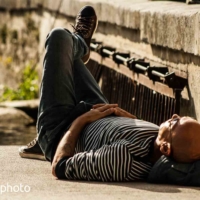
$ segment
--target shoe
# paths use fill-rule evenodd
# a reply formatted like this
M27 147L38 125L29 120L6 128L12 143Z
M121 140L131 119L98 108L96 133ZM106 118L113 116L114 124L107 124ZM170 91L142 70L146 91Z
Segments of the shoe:
M23 158L35 159L42 160L46 160L46 159L39 145L37 138L35 138L35 139L25 146L21 146L19 149L19 155Z
M84 62L85 65L89 60L90 54L90 44L92 36L95 31L97 27L98 22L96 14L94 8L90 6L84 6L79 12L76 18L76 21L75 26L71 26L74 28L74 33L75 33L81 36L84 40L87 45L89 50L87 54L86 54L82 57L82 61Z

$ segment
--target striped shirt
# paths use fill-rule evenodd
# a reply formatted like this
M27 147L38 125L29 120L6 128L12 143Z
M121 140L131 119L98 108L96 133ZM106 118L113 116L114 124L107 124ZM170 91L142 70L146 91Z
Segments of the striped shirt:
M136 119L122 117L110 116L99 120L98 120L86 126L80 135L75 151L74 156L67 159L62 162L65 178L70 179L92 180L101 181L125 181L144 180L148 175L152 165L149 161L149 155L158 132L158 126L149 122Z

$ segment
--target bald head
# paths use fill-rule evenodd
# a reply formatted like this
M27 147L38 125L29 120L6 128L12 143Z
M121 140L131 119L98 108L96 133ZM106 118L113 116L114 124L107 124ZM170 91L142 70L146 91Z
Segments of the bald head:
M191 162L200 159L200 124L195 120L191 118L187 117L184 117L180 119L177 125L172 132L172 142L173 140L172 147L173 151L174 149L174 153L173 155L174 159L180 162Z
M189 117L181 117L177 115L173 115L172 118L162 124L161 124L158 136L156 140L157 145L160 147L160 150L162 154L173 157L176 161L181 162L191 162L200 159L200 124L195 120Z

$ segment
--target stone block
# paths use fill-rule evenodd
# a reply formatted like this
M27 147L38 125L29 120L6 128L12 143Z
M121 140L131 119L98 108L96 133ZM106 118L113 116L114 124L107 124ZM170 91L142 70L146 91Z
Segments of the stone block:
M35 100L21 100L17 101L17 100L8 102L10 101L0 103L0 109L1 107L6 108L14 108L20 110L24 112L29 116L36 120L37 118L38 108L39 104L39 100L37 99Z
M8 123L24 125L28 125L33 123L33 119L31 118L22 111L19 110L14 108L4 108L0 107L0 123L3 124Z

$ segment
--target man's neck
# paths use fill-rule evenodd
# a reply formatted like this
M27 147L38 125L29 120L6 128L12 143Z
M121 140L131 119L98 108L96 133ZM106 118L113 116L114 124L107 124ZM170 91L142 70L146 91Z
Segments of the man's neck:
M156 144L156 139L154 142L154 146L150 156L150 162L152 162L154 164L162 155L160 151L160 147Z

